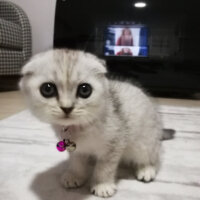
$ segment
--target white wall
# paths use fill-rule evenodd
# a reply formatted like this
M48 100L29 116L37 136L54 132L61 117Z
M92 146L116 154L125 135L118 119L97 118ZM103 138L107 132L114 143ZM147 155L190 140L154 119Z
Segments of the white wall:
M53 42L54 22L55 10L56 0L9 0L16 4L20 6L26 13L29 19L31 26L32 30L33 50L33 54L40 53L38 52L44 51L53 47Z

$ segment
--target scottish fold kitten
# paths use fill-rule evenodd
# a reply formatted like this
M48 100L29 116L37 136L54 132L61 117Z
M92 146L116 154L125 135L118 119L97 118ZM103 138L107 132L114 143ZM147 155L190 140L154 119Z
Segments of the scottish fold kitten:
M51 124L54 128L57 134L62 134L63 127L68 129L65 137L76 143L76 150L70 154L69 164L65 173L62 178L63 185L67 188L75 188L84 184L88 177L88 157L93 155L96 159L96 165L92 176L91 185L91 192L97 196L106 197L112 196L115 192L117 187L115 181L116 171L120 162L131 163L136 167L136 178L141 181L149 182L155 178L159 165L162 131L161 125L155 108L151 101L141 89L127 82L123 82L108 79L106 75L107 71L104 62L92 54L67 49L65 50L52 50L38 55L32 58L23 68L22 72L23 76L20 82L20 86L26 98L32 112L40 119Z

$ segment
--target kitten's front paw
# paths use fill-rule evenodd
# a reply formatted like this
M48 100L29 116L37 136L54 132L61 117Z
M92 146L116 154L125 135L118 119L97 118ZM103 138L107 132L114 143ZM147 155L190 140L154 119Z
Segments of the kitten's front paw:
M85 178L81 177L79 177L76 175L72 173L68 172L66 172L63 176L62 174L61 181L62 185L66 188L75 188L79 187L83 185L85 181Z
M91 187L91 193L97 196L102 197L110 197L114 195L114 194L117 190L116 185L113 183L101 183L103 184L98 184Z
M142 168L139 168L136 175L138 180L146 182L150 182L151 181L155 178L156 174L156 170L155 167L151 166L146 166Z

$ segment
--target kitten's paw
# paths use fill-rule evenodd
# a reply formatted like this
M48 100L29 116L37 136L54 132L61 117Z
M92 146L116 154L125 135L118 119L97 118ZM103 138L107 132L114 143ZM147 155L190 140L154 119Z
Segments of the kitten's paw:
M74 173L67 172L66 173L65 172L63 176L62 174L61 181L62 185L66 188L75 188L79 187L83 185L85 181L85 178L79 177L78 176L73 174Z
M103 184L98 184L91 187L91 193L97 196L107 198L105 197L110 197L114 195L114 194L117 190L117 188L115 184L113 183L101 183Z
M140 168L138 169L137 172L136 176L138 180L146 182L150 182L151 181L154 179L156 175L156 171L155 167L151 166L144 166L146 167Z

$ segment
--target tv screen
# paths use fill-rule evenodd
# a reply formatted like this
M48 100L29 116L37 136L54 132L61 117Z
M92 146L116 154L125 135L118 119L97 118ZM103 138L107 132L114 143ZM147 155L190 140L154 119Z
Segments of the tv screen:
M148 31L146 26L142 25L121 26L119 25L111 25L106 27L104 40L104 55L107 56L124 56L143 57L147 57L148 55Z

